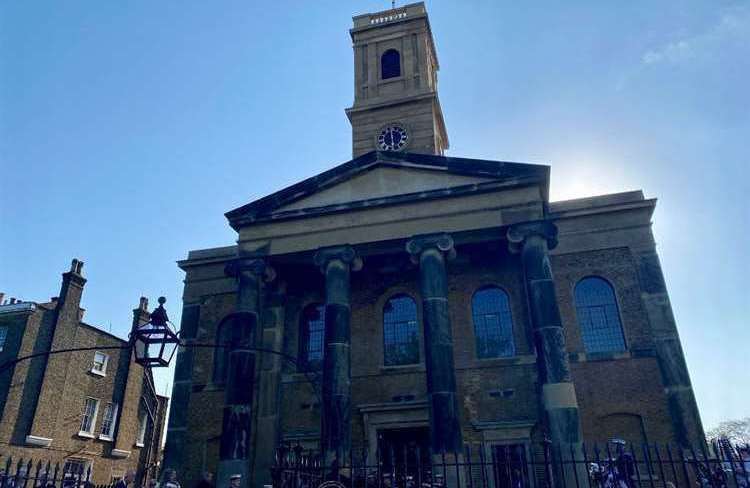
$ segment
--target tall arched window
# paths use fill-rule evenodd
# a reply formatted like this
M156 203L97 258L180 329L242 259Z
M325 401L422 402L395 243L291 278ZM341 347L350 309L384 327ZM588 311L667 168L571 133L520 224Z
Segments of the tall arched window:
M417 307L415 301L407 295L398 295L389 299L384 306L383 313L384 359L384 365L389 366L420 363L417 314Z
M589 353L625 351L625 343L614 291L611 285L605 280L599 277L588 277L580 281L575 288L575 296L577 315L585 350Z
M514 356L515 351L512 320L509 299L507 293L501 289L493 286L480 289L474 295L472 299L472 310L477 356L479 359Z
M381 75L382 79L387 79L401 76L400 55L396 49L389 49L382 54L381 59Z
M235 317L230 315L221 321L217 327L216 344L226 346L214 349L214 357L213 382L218 384L222 384L226 382L228 374L229 352L241 344L249 342L253 330L241 318Z
M299 347L299 364L302 369L307 370L316 370L321 369L324 351L325 319L325 305L321 304L310 304L303 311L300 324Z

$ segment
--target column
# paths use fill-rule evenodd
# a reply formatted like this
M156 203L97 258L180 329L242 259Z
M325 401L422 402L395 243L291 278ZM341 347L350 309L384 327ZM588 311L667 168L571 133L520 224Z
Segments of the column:
M571 379L570 370L565 344L565 338L555 290L548 251L557 245L557 227L550 221L540 221L515 225L508 230L507 237L512 252L520 253L523 268L529 312L538 359L539 376L542 387L542 396L550 437L555 447L560 446L564 449L579 446L582 440L579 413L575 389Z
M272 483L270 470L273 463L274 454L280 440L280 390L283 362L280 355L261 352L260 369L258 376L257 416L254 439L254 487ZM262 322L262 348L270 350L283 351L286 292L284 283L277 279L266 285L263 291Z
M229 486L229 477L238 473L241 477L241 488L249 488L251 479L251 442L252 410L254 391L256 354L251 348L255 347L259 320L260 282L266 268L264 260L255 258L240 258L227 265L225 273L236 278L238 282L236 311L222 320L231 321L229 325L244 339L228 353L228 375L225 391L225 397L217 479L217 486Z
M676 441L683 449L704 442L705 436L680 341L658 256L653 244L632 250L637 267L641 291L641 298L648 317L655 345L655 350L664 386Z
M325 343L323 373L321 425L321 449L326 467L337 467L348 463L351 446L351 406L350 299L350 272L361 268L361 260L357 258L354 249L348 245L320 249L315 255L314 260L325 276L326 301L325 312Z
M433 453L460 453L462 449L462 439L456 395L456 384L454 364L452 332L448 306L447 290L448 290L445 259L455 255L452 237L446 234L413 237L407 242L406 249L419 265L420 291L422 296L422 302L427 388L430 407L430 420L431 442Z

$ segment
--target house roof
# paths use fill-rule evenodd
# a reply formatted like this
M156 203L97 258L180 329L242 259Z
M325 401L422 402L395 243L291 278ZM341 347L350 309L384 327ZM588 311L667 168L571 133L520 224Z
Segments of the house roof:
M375 168L382 167L425 170L457 175L484 178L486 182L451 188L464 194L468 192L481 192L501 184L505 185L534 183L541 186L544 199L548 201L549 179L549 166L545 165L449 157L424 154L382 151L372 151L312 177L230 211L225 214L231 226L236 230L253 223L280 219L280 215L274 211L351 179ZM349 210L358 208L392 204L412 200L447 197L455 193L442 189L425 191L352 201L344 204L338 203L330 208L318 207L317 213ZM309 209L304 212L299 211L289 212L282 216L287 218L302 217L310 214Z

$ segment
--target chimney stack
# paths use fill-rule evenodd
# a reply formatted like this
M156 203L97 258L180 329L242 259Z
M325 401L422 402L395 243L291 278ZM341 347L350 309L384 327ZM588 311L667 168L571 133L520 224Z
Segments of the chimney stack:
M148 298L144 297L140 297L139 302L137 308L133 310L133 326L136 327L142 325L146 323L150 320L150 314L148 311Z

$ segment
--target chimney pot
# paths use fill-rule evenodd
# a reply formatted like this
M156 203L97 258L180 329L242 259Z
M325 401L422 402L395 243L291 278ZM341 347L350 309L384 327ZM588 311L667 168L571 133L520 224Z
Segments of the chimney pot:
M16 299L15 297L11 297L10 299L10 303L11 305L16 303Z
M4 300L5 293L0 292L0 305L3 304L3 300Z

